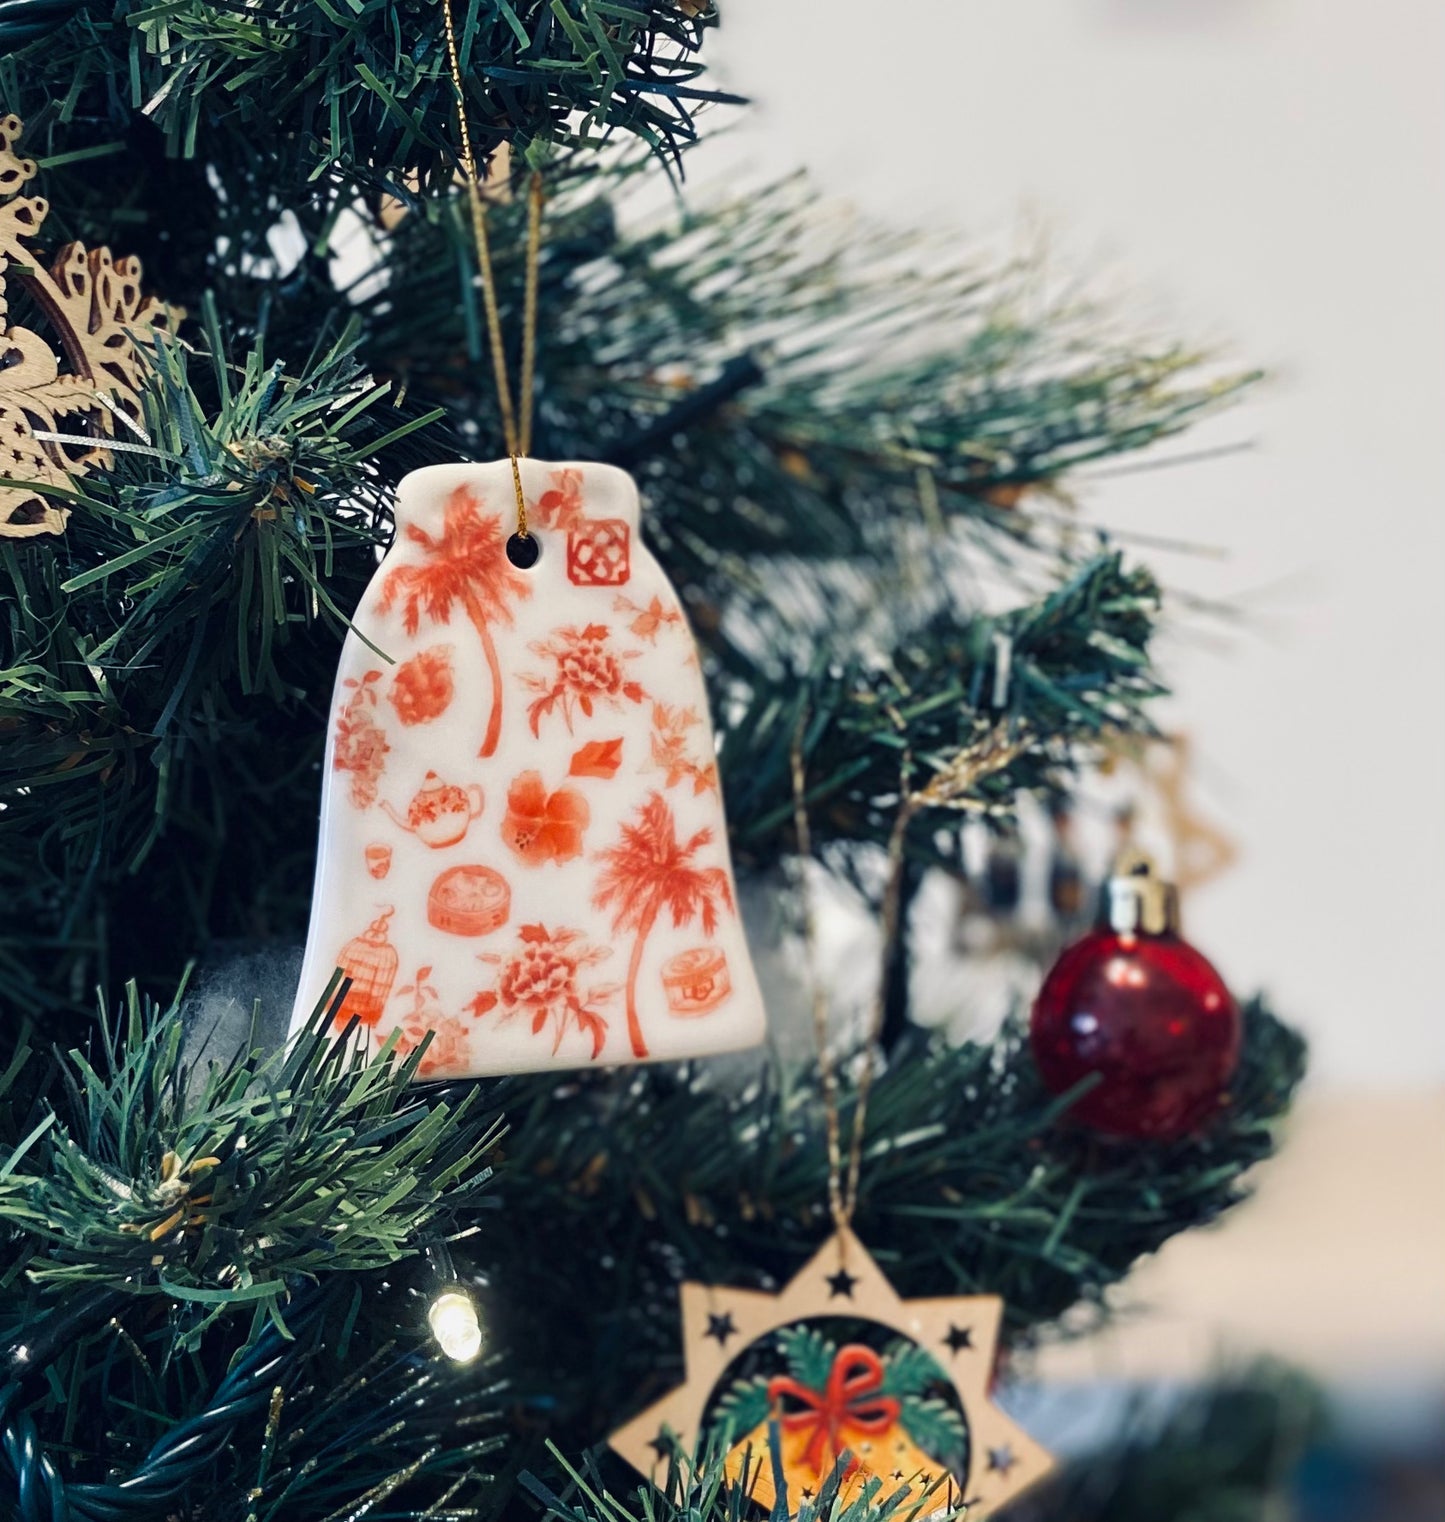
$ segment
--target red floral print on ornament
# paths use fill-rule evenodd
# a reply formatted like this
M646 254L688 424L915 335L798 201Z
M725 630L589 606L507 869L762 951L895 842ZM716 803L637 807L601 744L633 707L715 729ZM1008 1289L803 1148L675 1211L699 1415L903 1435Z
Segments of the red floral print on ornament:
M501 666L492 632L493 625L508 627L513 623L512 603L530 595L531 588L525 576L512 566L504 551L509 532L499 514L489 513L468 486L461 485L447 497L442 532L434 538L415 524L407 526L406 538L424 548L427 558L423 565L400 564L385 575L379 607L386 613L400 600L407 634L416 634L423 614L433 623L450 624L453 608L459 606L478 634L491 681L492 705L478 755L489 758L495 751L501 734L503 699Z
M398 667L388 696L401 722L406 725L429 723L444 713L451 703L455 688L450 645L437 645L425 649Z
M666 773L665 786L669 789L686 780L690 782L694 796L718 787L717 765L699 749L694 751L690 732L701 727L701 722L695 709L656 703L652 710L651 769Z
M669 627L683 627L681 610L665 608L661 599L655 594L645 608L620 594L613 601L613 612L634 614L628 628L632 634L655 646L660 632Z
M333 760L333 770L351 772L349 794L352 804L358 808L367 808L376 801L379 785L389 747L384 730L376 720L377 686L383 676L380 670L370 670L359 680L348 678L343 685L353 690L337 719Z
M529 514L541 527L561 531L571 530L582 518L583 509L582 486L582 471L575 469L563 469L551 473L549 489L541 494L529 509Z
M584 832L590 821L590 809L586 799L575 789L563 787L549 793L538 771L527 771L517 777L508 792L506 813L501 828L502 841L528 866L539 866L546 862L565 862L582 855Z
M694 857L714 839L710 827L697 831L684 842L679 842L673 810L663 795L653 791L632 820L622 824L618 842L598 853L602 866L593 902L598 909L611 909L613 934L635 933L626 979L626 1014L633 1055L640 1059L649 1055L636 1003L636 987L647 939L661 914L668 914L675 929L699 922L706 937L715 934L721 910L734 911L729 875L721 866L696 866Z
M523 674L523 685L541 694L527 708L532 735L539 736L541 719L559 709L569 733L573 730L574 709L591 718L599 705L618 710L625 702L641 703L646 694L640 683L627 677L624 663L635 659L640 652L613 650L608 625L590 624L583 627L565 627L556 631L549 639L532 643L531 650L554 663L551 675Z
M578 981L579 971L612 956L611 948L589 945L581 931L562 927L549 933L542 923L520 926L520 946L506 956L486 954L478 959L499 965L497 989L478 993L467 1007L478 1019L500 1006L503 1021L522 1013L529 1021L532 1034L537 1036L550 1024L553 1034L552 1050L555 1055L568 1028L574 1026L591 1040L593 1060L600 1056L607 1035L607 1023L599 1009L618 994L617 984L598 984L581 991Z
M464 1020L446 1015L440 1008L438 990L428 982L433 968L426 966L418 969L413 982L397 989L395 997L411 996L413 1006L402 1016L396 1050L397 1055L404 1058L416 1050L430 1032L432 1038L419 1063L417 1077L438 1077L465 1072L468 1065L470 1030Z

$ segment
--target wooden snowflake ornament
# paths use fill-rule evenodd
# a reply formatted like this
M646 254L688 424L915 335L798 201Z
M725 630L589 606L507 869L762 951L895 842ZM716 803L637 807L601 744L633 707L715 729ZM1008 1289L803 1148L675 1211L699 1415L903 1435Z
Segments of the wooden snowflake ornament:
M0 536L21 537L63 533L70 511L53 503L40 488L66 486L75 477L110 463L105 441L114 434L116 412L137 416L141 369L138 350L152 330L168 328L177 314L141 292L141 266L135 258L113 259L107 248L88 251L76 242L63 247L47 270L31 245L48 213L46 200L18 193L37 173L36 163L13 152L23 124L13 113L0 118ZM11 315L12 288L54 329L60 356L41 335ZM56 433L87 442L69 443L45 436Z
M845 1500L875 1481L883 1498L905 1490L932 1512L966 1506L971 1517L984 1515L1015 1497L1050 1471L1051 1457L993 1403L989 1391L1004 1303L994 1295L902 1300L851 1230L837 1232L779 1294L685 1283L681 1292L686 1381L610 1437L610 1446L651 1481L662 1478L672 1454L719 1444L728 1477L771 1511L778 1499L771 1444L776 1440L788 1513L817 1498L831 1477L839 1477Z
M690 1057L753 1045L763 1037L763 1008L738 915L701 668L676 596L638 534L638 495L630 477L614 467L520 462L537 561L522 570L506 554L516 512L511 463L434 466L410 474L398 488L396 539L363 598L342 652L325 767L320 848L310 931L293 1026L307 1021L337 967L353 981L338 1018L359 1020L377 1044L397 1030L403 1052L433 1035L418 1072L425 1079Z

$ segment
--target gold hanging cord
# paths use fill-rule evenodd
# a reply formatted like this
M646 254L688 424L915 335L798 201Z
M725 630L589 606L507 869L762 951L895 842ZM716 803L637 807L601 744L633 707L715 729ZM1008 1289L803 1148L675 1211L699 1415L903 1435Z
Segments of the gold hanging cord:
M472 145L451 0L442 0L449 66L456 99L461 154L477 255L493 372L506 447L511 463L517 510L517 536L528 538L527 510L520 474L520 459L530 453L532 437L539 262L544 194L541 174L535 170L530 176L523 318L519 416L508 376L482 184Z
M812 1020L822 1088L828 1169L827 1188L829 1210L842 1245L856 1207L868 1102L876 1061L876 1050L882 1027L886 995L886 955L864 1035L846 1170L843 1161L838 1077L828 1034L828 996L817 965L817 924L814 898L806 877L813 857L810 825L806 801L806 778L802 739L806 713L800 719L791 755L791 772L796 848L800 871L804 951L812 998ZM901 862L905 827L896 826L889 844L889 879L883 906L884 948L891 946L896 936L900 899L894 862Z
M846 1165L843 1158L838 1077L828 1037L828 997L817 967L817 927L813 896L806 876L813 854L808 810L804 734L808 717L806 709L799 717L790 757L796 849L799 861L805 959L812 993L812 1013L823 1097L828 1170L828 1205L845 1257L848 1228L857 1207L868 1106L885 1015L889 974L893 957L901 952L903 878L907 832L915 817L928 808L988 813L990 807L972 797L979 781L1007 767L1027 747L1027 730L985 727L918 789L913 786L913 753L905 744L901 760L897 808L886 848L886 875L880 917L882 955L875 990L864 1031ZM900 733L905 727L894 713Z

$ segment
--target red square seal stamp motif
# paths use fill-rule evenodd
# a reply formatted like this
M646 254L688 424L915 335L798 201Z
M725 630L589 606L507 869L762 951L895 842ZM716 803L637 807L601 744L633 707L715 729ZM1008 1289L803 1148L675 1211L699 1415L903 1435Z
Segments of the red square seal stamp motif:
M626 520L583 518L569 531L567 545L567 575L572 584L579 586L617 587L628 583L630 576L630 528Z

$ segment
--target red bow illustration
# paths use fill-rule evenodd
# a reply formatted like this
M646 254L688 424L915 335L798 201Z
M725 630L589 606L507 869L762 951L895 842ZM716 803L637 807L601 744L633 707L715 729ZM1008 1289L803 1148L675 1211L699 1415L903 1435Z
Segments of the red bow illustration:
M803 1403L806 1409L780 1415L783 1430L810 1432L803 1459L821 1478L826 1453L829 1462L848 1446L848 1435L882 1435L897 1421L901 1408L898 1399L873 1393L882 1388L885 1367L877 1354L864 1345L846 1345L837 1352L822 1394L785 1375L771 1379L767 1388L768 1400L775 1405L787 1396Z

